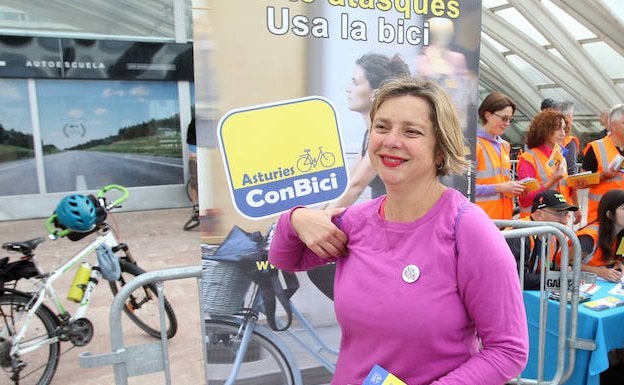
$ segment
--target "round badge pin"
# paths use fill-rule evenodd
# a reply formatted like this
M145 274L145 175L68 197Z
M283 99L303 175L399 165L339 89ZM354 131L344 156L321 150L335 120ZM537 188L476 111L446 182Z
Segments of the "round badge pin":
M405 283L412 283L418 280L418 279L420 275L420 269L415 265L411 264L406 266L405 267L402 272L402 277Z

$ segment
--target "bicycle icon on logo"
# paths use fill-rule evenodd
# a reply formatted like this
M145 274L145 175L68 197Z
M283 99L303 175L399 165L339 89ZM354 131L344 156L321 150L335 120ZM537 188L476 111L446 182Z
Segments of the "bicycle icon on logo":
M323 167L328 168L332 167L335 163L335 155L330 152L322 150L322 146L319 146L319 152L317 157L315 159L310 153L311 149L304 149L304 153L299 156L297 161L296 166L299 171L304 173L309 171L314 168L320 163Z

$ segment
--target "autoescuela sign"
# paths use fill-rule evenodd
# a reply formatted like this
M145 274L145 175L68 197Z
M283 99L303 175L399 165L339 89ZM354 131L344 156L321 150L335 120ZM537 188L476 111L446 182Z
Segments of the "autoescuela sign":
M193 80L193 66L192 43L168 43L83 39L13 36L0 36L0 77L15 78L82 79L135 80Z
M219 142L234 205L241 214L250 218L261 218L282 212L299 205L311 205L329 201L338 197L346 190L348 181L335 110L329 101L320 97L308 97L230 111L222 117L219 123Z

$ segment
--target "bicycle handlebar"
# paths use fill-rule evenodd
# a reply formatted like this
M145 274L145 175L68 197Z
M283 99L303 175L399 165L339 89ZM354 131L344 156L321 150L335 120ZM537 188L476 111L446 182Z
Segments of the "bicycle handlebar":
M128 199L129 195L128 189L120 185L115 184L111 184L104 187L96 193L97 198L104 198L106 193L111 190L115 190L119 191L123 194L110 204L105 206L107 212L117 207L120 207L121 203Z
M103 208L108 212L113 209L121 206L121 203L128 199L129 195L127 188L117 184L110 184L97 191L95 195ZM48 217L45 223L45 226L48 232L48 236L52 239L55 239L66 236L73 232L71 229L58 229L55 225L55 221L57 217L56 213L54 213ZM122 195L109 204L105 204L105 195L112 190L120 191Z

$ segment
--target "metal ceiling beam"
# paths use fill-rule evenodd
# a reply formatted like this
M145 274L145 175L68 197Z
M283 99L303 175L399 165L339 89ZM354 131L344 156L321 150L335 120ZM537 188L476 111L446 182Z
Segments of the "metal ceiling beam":
M615 17L602 1L596 0L590 2L586 1L570 0L550 0L552 2L571 16L616 51L619 55L624 56L624 40L622 37L622 31L624 31L624 25L621 20Z
M568 92L592 109L597 112L609 105L609 101L605 99L591 87L587 85L587 80L579 75L571 66L551 54L521 31L514 27L499 16L484 8L482 14L482 30L499 43L507 47L513 52L557 83Z
M524 76L513 66L512 67L499 51L487 40L483 39L481 43L481 60L493 71L497 73L502 77L521 95L521 99L515 97L514 100L519 106L522 105L525 107L521 109L526 116L530 117L539 111L536 107L543 97L534 85L528 82ZM500 91L505 93L504 88Z
M492 91L498 91L503 93L510 97L515 102L517 110L516 116L518 113L530 120L535 114L536 110L535 103L539 104L540 99L532 100L528 100L524 94L501 77L500 73L493 69L489 68L488 69L482 68L480 71L480 82L487 84L489 89Z
M134 2L124 3L116 1L84 0L75 4L56 0L2 0L2 4L36 17L40 20L50 20L54 25L65 24L65 30L79 32L92 32L95 24L107 25L112 30L121 35L149 36L148 30L159 36L173 38L173 17L169 23L162 20L164 3L170 5L170 0L154 0L146 3L141 9L130 8ZM41 21L26 27L30 29L36 28L40 29L45 28L46 21Z
M624 100L624 94L615 89L612 79L605 73L597 62L583 49L579 43L556 17L539 0L509 0L512 5L544 36L567 62L585 79L591 79L591 82L584 82L587 86L593 88L595 92L600 94L603 101L608 106L615 104L620 100Z

